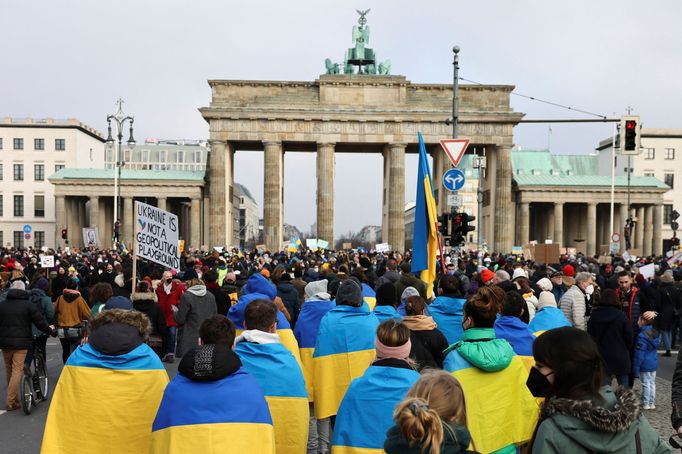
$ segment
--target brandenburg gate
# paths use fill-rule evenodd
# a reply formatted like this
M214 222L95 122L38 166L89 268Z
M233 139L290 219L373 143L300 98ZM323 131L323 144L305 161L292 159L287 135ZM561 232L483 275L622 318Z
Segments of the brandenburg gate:
M382 153L383 159L383 192L382 236L396 250L403 250L405 242L405 153L418 153L417 132L422 133L433 162L433 180L440 213L446 210L446 198L440 177L450 164L438 141L451 136L451 127L445 123L452 114L452 86L448 84L415 84L400 76L377 74L326 74L311 82L228 80L209 80L213 98L209 106L199 110L209 124L211 149L207 177L210 205L210 245L233 245L237 239L231 237L232 228L234 151L264 150L264 242L270 250L279 250L283 245L283 162L287 151L307 151L316 153L317 195L317 238L334 243L334 204L335 152ZM498 251L510 251L513 242L515 205L512 199L511 151L513 143L513 128L524 115L513 111L510 105L510 94L514 87L507 85L460 85L460 135L471 138L471 147L487 147L487 169L484 183L483 236L491 249ZM362 204L363 200L351 200L347 203ZM347 180L348 185L361 183Z

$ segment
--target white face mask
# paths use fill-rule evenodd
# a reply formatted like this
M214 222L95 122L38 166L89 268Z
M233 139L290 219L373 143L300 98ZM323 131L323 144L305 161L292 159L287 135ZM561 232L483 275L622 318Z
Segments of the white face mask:
M594 286L591 284L585 288L585 293L588 295L592 295L594 291Z

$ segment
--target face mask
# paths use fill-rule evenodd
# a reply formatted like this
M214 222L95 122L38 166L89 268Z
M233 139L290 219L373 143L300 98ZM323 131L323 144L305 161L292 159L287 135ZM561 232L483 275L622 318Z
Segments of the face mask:
M172 278L169 278L164 281L168 284L171 284L172 280Z
M594 291L594 286L592 285L588 285L585 289L585 293L588 295L592 295Z
M529 390L535 398L546 397L551 385L546 375L542 374L536 367L532 367L528 378L526 384Z

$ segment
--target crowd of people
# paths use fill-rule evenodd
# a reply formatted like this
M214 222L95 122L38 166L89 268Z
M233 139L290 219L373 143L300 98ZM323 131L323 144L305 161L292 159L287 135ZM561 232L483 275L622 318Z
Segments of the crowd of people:
M500 254L469 255L439 261L436 282L424 282L412 271L410 254L313 251L286 253L219 251L184 253L181 270L170 270L139 259L134 283L132 257L123 250L43 251L2 249L0 261L0 342L7 373L7 410L19 409L17 387L31 345L44 352L47 336L68 327L78 335L60 337L64 367L50 405L41 451L48 453L119 451L166 453L195 452L341 453L383 451L390 453L445 453L672 452L650 425L643 411L655 409L658 350L661 345L667 357L682 341L682 272L663 259L651 259L634 262L614 256L609 264L584 256L562 256L556 264L537 264L517 256ZM676 372L672 421L675 430L682 426L682 363ZM162 363L179 361L177 374L170 381ZM54 268L40 267L42 254L54 256ZM639 268L653 262L654 278L645 278ZM87 428L70 423L86 414ZM642 382L641 396L631 389L636 379Z

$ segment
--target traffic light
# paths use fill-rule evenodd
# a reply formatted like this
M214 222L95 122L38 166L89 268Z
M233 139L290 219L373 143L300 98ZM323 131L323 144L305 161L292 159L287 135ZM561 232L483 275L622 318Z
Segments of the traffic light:
M671 239L671 245L676 248L677 247L679 246L680 242L679 238L675 236L674 235Z
M469 223L475 221L476 217L464 213L465 217L463 227L464 225L464 233L463 231L464 236L467 236L468 232L476 231L475 230L475 226L471 225L469 225Z
M458 246L464 243L466 232L465 228L467 213L454 213L452 219L451 242L451 246Z
M67 230L66 228L61 230L61 235L62 239L66 240L68 237L68 228Z
M438 215L437 221L438 219L438 230L441 235L446 236L447 236L449 229L449 218L448 214L443 214L439 216Z
M623 116L621 119L620 143L621 149L621 154L628 155L635 155L639 154L641 142L640 132L641 128L639 116Z

